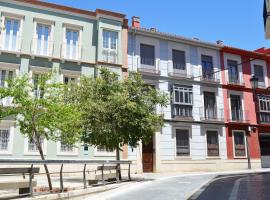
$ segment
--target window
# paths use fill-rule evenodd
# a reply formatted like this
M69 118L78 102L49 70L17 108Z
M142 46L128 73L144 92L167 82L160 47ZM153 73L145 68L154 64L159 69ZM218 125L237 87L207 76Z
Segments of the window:
M110 63L117 63L117 54L118 32L111 31L105 30L103 30L103 61Z
M51 39L51 26L49 25L42 24L38 23L36 27L36 35L33 41L33 42L36 46L35 52L33 52L39 55L42 55L47 56L51 55L52 51L52 44L53 46Z
M76 78L74 77L72 77L64 76L64 83L67 84L76 82Z
M113 151L114 150L110 150L106 148L101 146L97 146L97 151L100 152L112 153Z
M259 79L258 84L259 87L265 87L264 72L263 66L258 65L254 65L254 75Z
M142 44L140 46L140 50L141 64L144 65L148 65L155 66L155 47L150 45Z
M173 67L173 69L182 70L186 70L186 66L185 53L184 51L174 50L172 50Z
M205 118L208 119L215 119L217 118L216 111L216 100L215 93L209 92L204 92L204 110Z
M201 56L202 64L202 75L204 79L213 79L214 76L213 71L214 73L213 64L213 60L212 56L209 56L203 55Z
M5 30L3 36L4 41L3 44L4 49L10 51L18 51L19 49L19 38L20 24L20 20L9 18L5 18L5 23L4 21L5 26Z
M36 98L43 98L44 94L44 88L40 85L42 80L43 79L45 75L43 74L33 74L33 82L34 90L34 94Z
M14 71L6 70L1 70L0 68L0 74L1 72L0 76L1 80L0 81L0 87L4 87L5 86L5 82L10 79L12 79L14 75Z
M75 149L74 145L69 145L62 142L60 142L60 152L74 152L75 150Z
M189 132L188 130L184 130L176 129L176 156L188 156L190 155L189 138Z
M260 115L260 122L263 123L270 123L270 97L260 96L258 97L259 101Z
M9 147L10 135L9 130L0 130L0 151L8 151Z
M234 140L234 151L235 157L246 157L246 150L245 137L245 133L241 131L235 131L233 132Z
M28 140L28 152L38 152L38 149L35 142L33 138L32 138ZM40 142L43 148L44 144L44 138L40 138Z
M219 149L218 132L216 131L208 131L206 132L207 138L207 155L210 156L219 156Z
M64 58L69 59L76 60L80 59L80 53L79 36L79 32L78 30L74 30L72 29L66 28L65 35L65 40L64 47L65 51Z
M232 60L228 60L227 62L228 64L228 68L229 82L232 83L239 83L239 78L238 65L237 61Z
M243 120L243 116L241 103L241 99L239 95L230 95L231 109L231 119L234 121L241 121Z
M192 117L193 96L193 95L191 87L179 86L174 86L173 89L173 115L175 116L188 117Z

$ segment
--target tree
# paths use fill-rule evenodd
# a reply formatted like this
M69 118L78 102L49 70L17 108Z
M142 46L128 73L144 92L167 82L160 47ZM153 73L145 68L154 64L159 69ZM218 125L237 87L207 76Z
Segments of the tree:
M119 79L118 75L105 69L101 69L99 78L83 77L80 83L75 90L76 91L71 99L75 99L81 111L83 132L82 139L87 144L104 147L109 150L116 150L116 154L117 160L120 160L120 155L121 147L127 144L134 148L137 147L139 142L142 141L147 143L156 131L163 126L163 120L162 116L157 114L154 108L158 105L162 106L166 106L168 102L167 96L159 91L145 84L140 75L135 73L123 80Z
M45 158L42 146L42 140L61 141L66 144L73 145L80 137L80 127L76 126L80 117L80 113L75 105L66 100L66 94L70 89L65 85L57 82L53 80L53 76L50 74L34 75L33 81L31 80L29 74L24 74L26 75L8 81L8 86L6 87L0 88L0 98L12 97L12 105L7 107L2 107L1 117L5 117L14 114L16 123L19 125L20 133L27 137L34 142L39 152L41 159L45 161ZM52 184L48 168L45 163L44 166L48 181L49 189L52 190Z

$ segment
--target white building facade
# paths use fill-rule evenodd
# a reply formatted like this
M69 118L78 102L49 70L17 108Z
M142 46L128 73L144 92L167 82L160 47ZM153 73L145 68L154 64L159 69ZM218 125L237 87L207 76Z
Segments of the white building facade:
M139 72L142 76L146 83L168 94L170 98L170 104L164 108L157 108L157 112L164 115L165 124L163 128L154 135L153 141L148 144L142 144L136 149L129 149L128 155L128 159L133 160L137 167L137 172L156 172L204 170L217 170L223 168L223 164L227 160L226 137L224 118L223 95L221 82L220 63L220 55L219 51L222 45L203 42L196 39L189 39L159 32L154 29L148 29L140 28L139 18L133 17L133 26L129 29L128 44L128 64L130 72Z

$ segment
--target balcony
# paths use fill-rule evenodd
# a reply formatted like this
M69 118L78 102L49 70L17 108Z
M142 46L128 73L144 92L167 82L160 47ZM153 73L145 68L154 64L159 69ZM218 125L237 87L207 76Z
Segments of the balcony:
M192 76L188 74L186 67L186 66L181 67L184 69L176 69L173 67L173 63L172 62L168 62L168 76L172 77L173 78L184 79L188 79L192 78Z
M229 80L227 82L228 85L234 85L244 87L245 85L245 84L242 79L238 78L229 78Z
M207 83L210 83L215 84L220 83L220 73L218 72L208 73L210 74L204 73L201 71L201 74L200 81Z
M157 60L155 61L155 65L149 65L141 64L141 62L139 58L138 57L137 64L138 64L137 67L138 72L145 75L149 75L158 76L160 75L159 64L159 60Z
M270 124L270 111L266 112L262 111L260 113L259 111L260 123L263 124Z
M243 110L245 111L235 109L231 110L231 109L226 112L230 114L230 116L228 116L228 122L235 123L248 123L250 122L249 115L249 111L247 110Z
M218 109L214 108L206 109L205 107L201 107L200 110L200 117L201 121L209 121L216 122L214 121L219 122L224 121L224 113L223 109Z
M191 105L180 105L174 104L176 105L172 105L172 119L178 121L178 120L181 121L192 121L194 120L193 115L193 109Z
M117 51L115 50L103 49L102 52L102 58L103 62L109 63L116 64L118 63L118 59L116 58L118 58Z
M266 86L265 82L263 82L259 81L258 84L258 88L265 89L266 87Z
M54 48L54 44L53 41L44 40L40 39L33 39L31 45L31 51L32 55L43 56L48 57L52 57L53 55Z
M9 52L13 53L11 52L20 53L21 51L21 47L22 47L21 45L22 41L21 36L17 35L2 34L1 37L2 38L1 41L1 47L0 45L1 51Z
M63 60L67 60L80 61L82 58L82 47L80 45L74 44L63 43L61 47L61 57Z

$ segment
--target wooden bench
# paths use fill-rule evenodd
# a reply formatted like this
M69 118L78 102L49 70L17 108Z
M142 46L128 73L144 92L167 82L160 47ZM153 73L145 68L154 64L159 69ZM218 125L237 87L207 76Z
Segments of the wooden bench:
M119 182L118 167L117 165L113 165L111 166L98 166L96 171L95 169L95 174L93 175L89 175L86 177L86 181L87 179L89 185L93 185L98 183L98 181L102 181L103 185L105 181L112 182L110 181L115 181Z
M36 180L33 180L35 174L39 173L39 168L33 168L33 166L29 168L0 168L0 176L3 175L16 175L21 174L23 179L14 179L8 178L4 180L1 177L0 182L0 190L19 189L19 194L21 195L25 194L26 195L32 194L33 190L33 186L34 188L37 184ZM29 180L26 180L25 175L29 175Z

